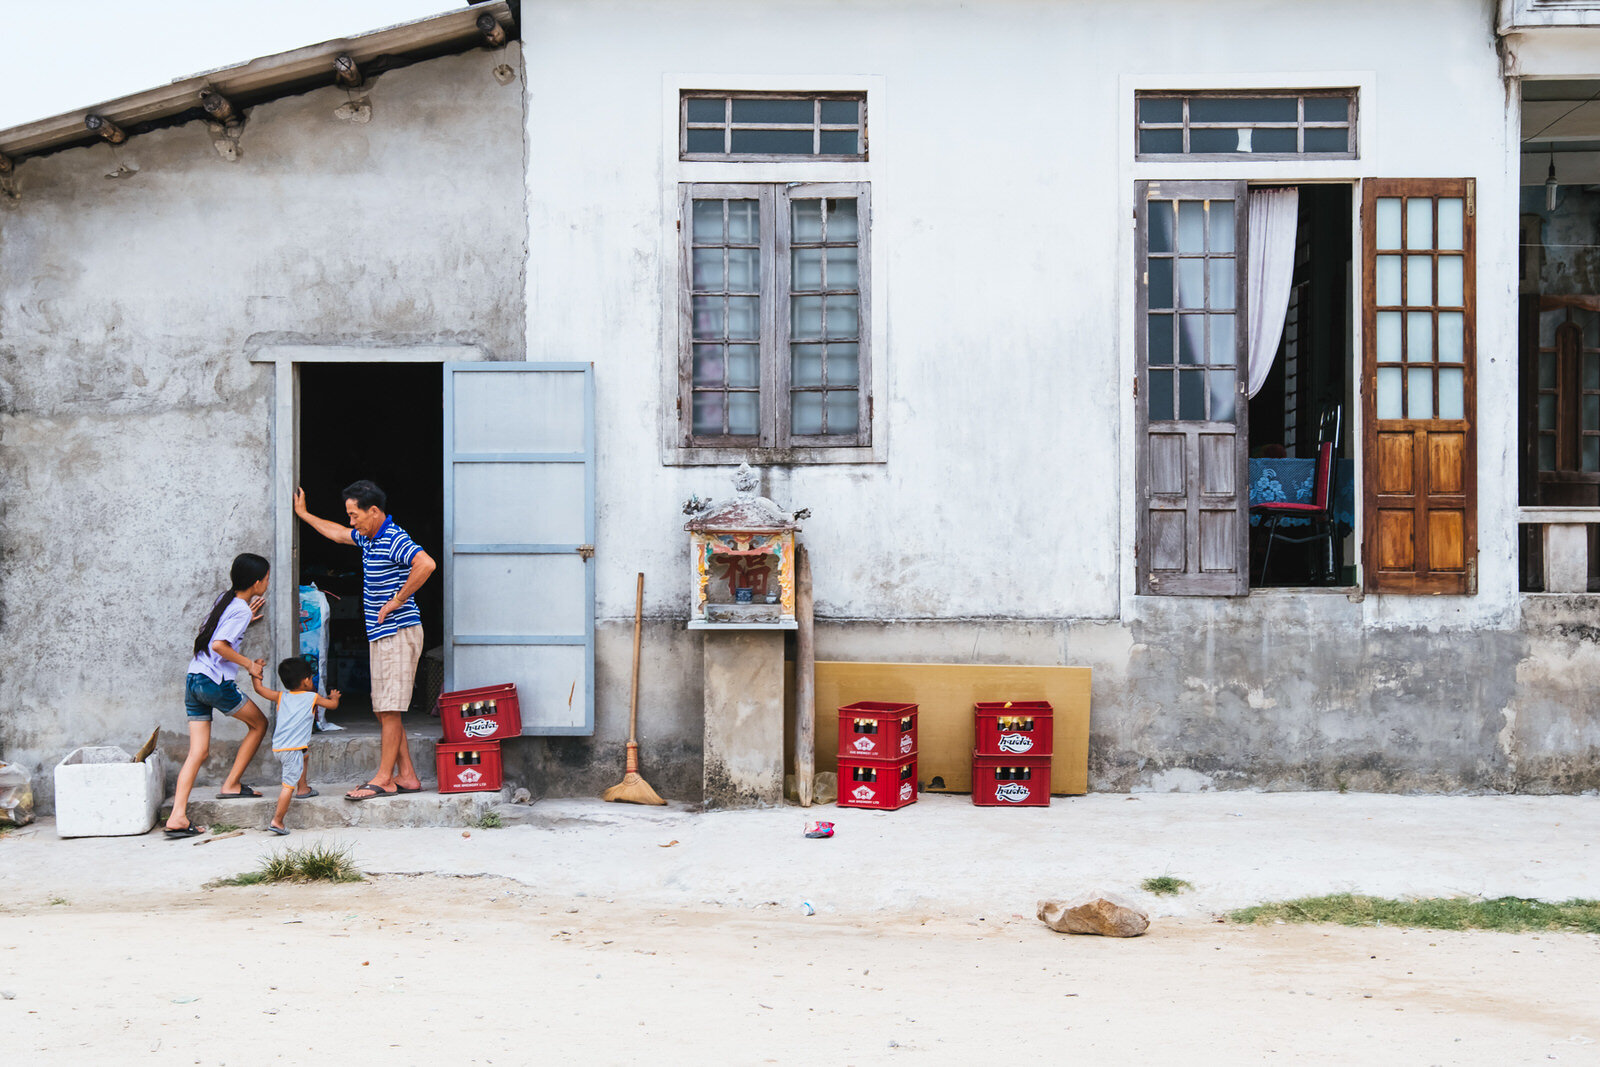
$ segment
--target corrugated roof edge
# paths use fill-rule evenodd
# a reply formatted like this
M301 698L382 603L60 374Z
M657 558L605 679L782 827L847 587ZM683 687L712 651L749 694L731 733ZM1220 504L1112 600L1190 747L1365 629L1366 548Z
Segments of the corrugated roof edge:
M85 127L85 119L92 114L109 120L131 136L207 116L200 103L200 90L209 89L224 96L236 109L334 84L334 58L348 53L365 78L430 58L488 46L476 22L485 13L495 17L509 41L519 38L516 5L507 0L491 0L437 15L351 37L337 39L180 79L167 85L0 131L0 151L13 165L26 158L97 142L100 138Z

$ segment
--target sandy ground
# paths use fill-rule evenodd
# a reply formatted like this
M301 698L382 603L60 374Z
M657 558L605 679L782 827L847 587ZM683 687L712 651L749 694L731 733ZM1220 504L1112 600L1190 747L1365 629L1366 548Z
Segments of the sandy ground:
M528 825L491 830L348 830L296 835L290 842L344 841L374 877L358 886L200 888L207 879L248 869L278 844L257 832L205 845L146 838L59 841L47 822L0 839L0 1063L632 1063L963 1063L1030 1056L1047 1062L1600 1063L1600 937L1281 926L1243 928L1215 922L1215 911L1244 902L1347 888L1396 895L1599 896L1600 798L1440 797L1226 794L1080 798L1040 812L983 812L942 796L895 814L821 810L841 828L832 841L804 840L799 810L710 814L566 801L534 805ZM1147 936L1127 941L1054 934L1033 919L1035 897L1099 885L1136 896L1138 880L1161 872L1189 878L1197 888L1176 900L1142 898L1156 917Z

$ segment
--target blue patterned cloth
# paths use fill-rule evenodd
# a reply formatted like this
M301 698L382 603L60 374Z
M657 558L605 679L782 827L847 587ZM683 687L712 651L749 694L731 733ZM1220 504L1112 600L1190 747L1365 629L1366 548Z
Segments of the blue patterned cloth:
M1252 459L1248 461L1249 505L1280 502L1313 503L1315 494L1315 474L1316 460L1312 458ZM1334 512L1335 521L1347 530L1354 527L1354 493L1353 460L1340 459L1335 461ZM1281 526L1310 525L1310 520L1298 517L1284 517L1279 520ZM1261 516L1252 512L1251 525L1259 525Z

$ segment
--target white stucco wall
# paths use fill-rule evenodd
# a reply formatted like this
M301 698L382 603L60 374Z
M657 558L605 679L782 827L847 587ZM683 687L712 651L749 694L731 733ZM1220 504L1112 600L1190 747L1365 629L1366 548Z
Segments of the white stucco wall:
M529 358L594 360L600 388L600 554L666 577L646 590L652 614L684 613L678 503L691 492L723 491L726 470L671 466L668 389L676 362L676 185L683 180L871 180L878 463L772 469L768 490L780 503L815 507L805 531L816 561L818 615L834 619L1132 618L1147 610L1133 593L1133 192L1137 178L1214 177L1268 181L1451 176L1477 180L1479 595L1460 599L1369 597L1361 610L1368 625L1474 625L1515 619L1514 464L1516 192L1510 118L1486 0L1203 5L1177 0L1136 3L820 4L804 14L779 3L550 2L523 8L528 52L530 173ZM1336 163L1133 164L1132 103L1137 88L1309 87L1352 84L1361 87L1361 159ZM870 164L680 164L676 160L676 88L868 89ZM601 568L600 616L627 614L634 566Z

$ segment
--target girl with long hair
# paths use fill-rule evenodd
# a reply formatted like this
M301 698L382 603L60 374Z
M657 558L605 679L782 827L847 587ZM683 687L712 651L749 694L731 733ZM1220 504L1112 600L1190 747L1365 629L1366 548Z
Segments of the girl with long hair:
M258 797L262 794L242 783L242 776L267 731L267 718L238 688L234 680L241 666L259 684L265 659L249 660L236 647L250 624L259 618L270 576L269 562L259 555L245 553L235 557L230 572L230 588L219 594L195 639L185 685L185 703L189 734L189 752L178 776L173 809L166 824L166 837L173 840L205 834L206 828L193 826L187 815L188 800L201 767L208 756L213 712L220 711L243 723L247 729L231 769L218 794L218 799Z

